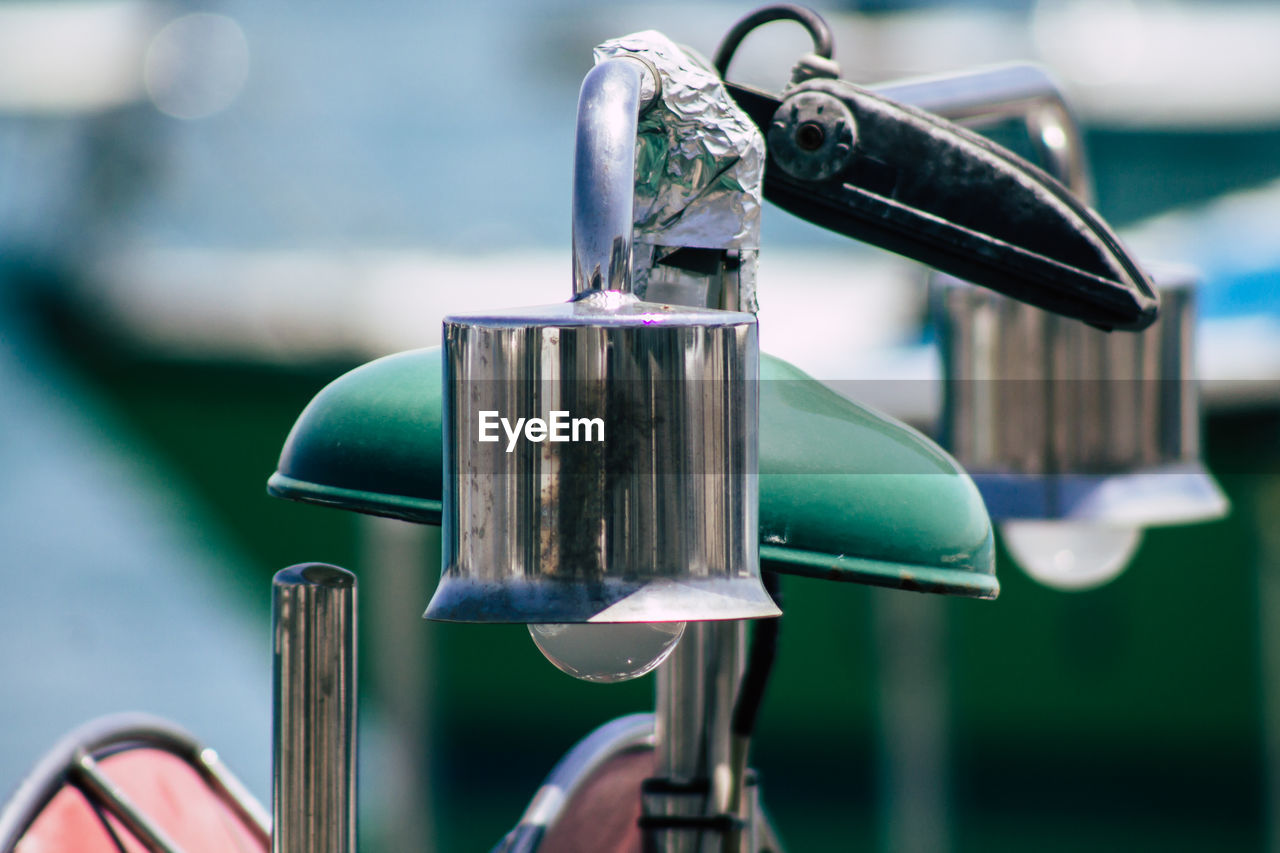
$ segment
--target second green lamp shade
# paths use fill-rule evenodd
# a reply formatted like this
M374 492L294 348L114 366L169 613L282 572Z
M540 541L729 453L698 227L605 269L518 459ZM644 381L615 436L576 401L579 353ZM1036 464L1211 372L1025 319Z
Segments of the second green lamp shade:
M844 398L781 359L760 356L760 552L764 567L781 573L981 598L998 595L990 519L972 480L948 454L917 431ZM439 524L442 510L441 350L434 348L406 352L375 360L342 376L321 391L299 417L286 442L268 490L274 496L426 524Z

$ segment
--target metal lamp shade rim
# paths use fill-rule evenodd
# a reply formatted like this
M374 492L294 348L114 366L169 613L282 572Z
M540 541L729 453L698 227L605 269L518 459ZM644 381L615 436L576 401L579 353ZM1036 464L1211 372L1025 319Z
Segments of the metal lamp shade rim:
M989 600L998 598L1001 586L994 573L994 553L992 535L988 533L985 558L976 561L981 567L970 563L952 568L887 561L848 555L835 555L775 545L762 545L759 550L764 569L795 576L855 583L918 592L950 595Z
M493 583L447 574L441 580L423 618L435 621L500 623L613 623L705 621L778 617L782 614L757 576L726 578L651 578L638 580L612 578L586 583L579 580L565 581L546 577Z
M1147 468L1120 474L1057 474L1041 475L983 472L974 472L971 476L982 495L992 518L998 521L1021 520L1053 520L1121 526L1148 527L1172 526L1216 520L1229 514L1229 502L1216 482L1199 461Z
M758 324L755 315L745 312L692 307L676 304L644 301L630 293L614 291L593 291L566 302L507 309L502 311L482 311L451 314L443 319L446 326L477 326L494 329L523 329L531 327L579 328L585 327L600 328L645 326L717 328Z
M400 495L386 492L362 490L320 484L291 477L277 471L268 479L267 490L269 495L288 500L331 507L410 522L437 526L441 524L442 500Z

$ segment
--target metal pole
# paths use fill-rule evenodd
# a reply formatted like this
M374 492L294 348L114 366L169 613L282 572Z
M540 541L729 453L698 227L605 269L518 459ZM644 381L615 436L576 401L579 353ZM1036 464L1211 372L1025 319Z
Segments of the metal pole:
M92 756L85 752L77 757L70 771L71 780L92 802L99 803L125 827L151 853L182 853L181 849L162 828L149 819L112 779L104 773Z
M945 602L935 597L892 590L876 590L871 603L877 662L879 736L877 747L881 796L879 812L881 841L879 849L899 853L944 853L952 849L951 795L949 742L950 690L947 675L945 632L947 627Z
M371 672L366 669L366 685L372 676L372 707L382 722L384 754L375 756L379 772L372 785L366 780L365 797L376 797L382 819L377 822L382 846L391 850L436 850L434 794L431 777L434 707L430 682L434 667L434 624L421 621L422 603L430 598L432 581L440 574L441 528L374 516L360 516L361 564L367 610L379 616L366 635ZM365 821L372 818L366 809Z
M572 207L573 273L575 298L598 290L631 291L634 180L638 117L656 95L658 82L642 59L619 57L597 64L584 78L579 98Z
M1259 657L1262 714L1264 834L1262 848L1270 853L1280 852L1280 533L1274 525L1275 513L1280 507L1280 486L1272 479L1261 484L1253 499L1257 536L1257 561Z
M738 812L738 804L726 802L732 783L730 722L745 663L746 621L690 622L679 645L657 671L655 729L656 776L672 784L672 791L660 797L659 813L665 816L702 817ZM722 834L706 829L667 829L656 833L657 849L665 853L707 853L721 850Z
M354 853L356 845L356 576L336 566L315 563L294 566L277 572L273 582L274 685L273 801L273 853Z
M680 643L655 674L655 776L673 784L672 793L645 798L660 816L699 817L738 813L742 803L728 801L743 781L734 779L735 768L731 730L732 715L741 685L747 654L747 625L745 620L690 622ZM717 832L702 830L663 830L653 836L660 853L699 853L720 850L723 839ZM734 271L721 270L718 275L722 284L719 309L743 310L742 266L735 266Z

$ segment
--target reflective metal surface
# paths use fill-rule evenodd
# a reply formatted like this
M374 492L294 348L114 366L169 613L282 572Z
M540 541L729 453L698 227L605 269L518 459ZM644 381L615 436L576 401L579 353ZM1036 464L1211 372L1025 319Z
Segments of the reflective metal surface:
M640 301L630 290L630 250L634 145L646 66L632 57L607 60L588 73L580 96L574 196L574 301L504 313L454 316L444 321L443 494L444 573L426 617L454 621L569 622L644 622L749 618L779 614L759 582L757 542L758 486L758 345L754 315Z
M1226 498L1200 462L1199 409L1193 362L1196 275L1188 269L1147 265L1160 296L1161 316L1142 333L1105 332L936 273L934 280L940 303L939 323L945 383L941 441L971 473L994 519L1046 518L1136 526L1184 523L1221 517L1228 511ZM950 77L886 84L880 91L975 126L1009 118L1027 123L1045 168L1087 203L1093 197L1080 130L1055 81L1039 66L1019 64Z
M763 565L779 573L990 598L997 593L989 523L981 498L967 474L931 440L910 427L852 401L778 358L760 355L760 548ZM401 353L371 362L338 379L316 397L295 425L268 490L276 496L439 526L442 482L442 351L434 348ZM895 534L906 526L916 533L909 538Z
M656 84L651 73L641 61L624 58L598 64L584 78L579 99L572 215L573 237L573 289L575 296L594 290L630 290L633 195L632 184L635 168L637 119L646 77L652 90Z
M692 195L680 175L668 175L668 183L688 196L681 219L717 229L712 234L678 233L651 222L639 227L644 242L637 243L637 253L647 252L637 261L647 296L694 307L711 307L756 313L755 275L760 224L759 213L764 177L764 141L760 133L725 91L718 78L710 86L698 72L687 78L690 88L702 96L684 98L699 105L706 121L724 117L721 127L700 135L704 145L718 145L712 173L728 171L733 177L723 192ZM658 670L654 682L654 777L667 783L667 793L645 793L645 817L701 817L740 812L739 803L727 802L740 780L734 780L730 722L741 684L746 655L746 621L693 622L686 626L684 638ZM704 830L650 829L645 842L666 853L719 848L728 838ZM716 246L737 247L710 256L715 262L706 270L687 270L662 261L683 246ZM751 841L763 835L763 818L755 811L749 824ZM709 786L698 793L698 782L709 779Z
M649 714L633 714L612 720L596 729L573 746L560 760L547 776L528 805L517 826L494 848L493 853L532 853L537 850L549 827L553 826L589 777L613 758L629 753L651 750L654 738L653 716Z
M761 187L765 158L764 142L754 123L727 95L720 77L694 54L681 48L659 32L647 31L607 41L593 51L602 68L616 57L641 58L661 75L661 95L639 121L635 178L635 232L637 242L681 248L726 249L758 248L762 198ZM580 118L579 141L584 137Z
M98 802L152 853L182 853L180 849L163 829L150 820L112 780L103 772L95 759L87 753L81 753L71 768L71 779Z
M647 31L604 42L593 51L598 63L621 56L643 61L661 78L659 97L641 114L636 136L633 268L632 292L646 301L754 311L765 155L762 135L750 118L727 96L721 78L692 52L678 46L660 32Z
M750 315L648 305L627 294L605 292L564 305L515 313L505 318L451 318L445 325L445 377L444 576L428 611L428 618L469 621L570 622L668 621L757 617L778 613L757 581L758 409L756 327ZM576 440L532 440L527 436L480 442L481 412L497 412L510 423L537 417L551 423L554 411L599 424L581 429Z
M728 802L734 787L730 723L745 664L746 623L738 621L722 623L689 624L686 636L657 673L655 723L656 776L672 784L668 793L646 793L646 814L667 817L713 816L739 812L741 804ZM725 837L721 833L694 829L666 829L654 832L662 853L694 853L698 851L719 851Z
M1144 333L1102 332L948 278L940 277L945 385L942 441L973 476L994 518L1060 518L1147 526L1205 520L1226 514L1227 501L1201 464L1198 394L1193 369L1194 277L1186 270L1156 268L1152 269L1161 294L1162 317Z
M273 582L274 681L273 818L272 853L350 853L356 849L356 584L355 575L338 567L321 564L303 564L279 571Z

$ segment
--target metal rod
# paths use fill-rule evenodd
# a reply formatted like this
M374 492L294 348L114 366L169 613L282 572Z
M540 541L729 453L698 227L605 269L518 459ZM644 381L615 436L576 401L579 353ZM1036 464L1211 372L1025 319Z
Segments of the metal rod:
M221 801L229 807L255 838L265 847L271 845L270 816L237 778L224 765L215 750L203 747L191 758Z
M740 691L747 654L747 625L745 620L690 623L671 657L656 671L654 737L656 761L655 776L684 786L705 780L708 784L706 796L669 795L658 808L661 815L684 817L740 813L742 803L736 793L742 786L736 775L745 763L746 744L734 744L731 730L733 713ZM705 830L665 830L655 836L655 848L662 853L719 853L727 839ZM722 293L720 307L728 311L753 310L743 305L736 273L727 277L736 285Z
M1248 505L1255 518L1257 599L1258 663L1261 684L1262 772L1262 794L1264 810L1263 842L1260 847L1270 853L1280 853L1280 532L1273 521L1280 506L1280 486L1268 479Z
M911 853L945 853L953 848L952 792L950 782L950 736L951 690L947 675L945 635L947 610L940 597L877 589L871 600L878 688L877 710L879 735L876 746L879 768L881 849Z
M76 758L71 769L72 783L84 791L91 801L99 803L152 853L182 853L182 849L158 826L145 816L120 788L103 772L97 762L87 753L83 753Z
M656 776L680 786L705 785L705 794L684 793L668 795L661 812L665 816L709 816L738 812L741 804L729 802L734 787L731 719L745 663L746 621L690 622L684 636L668 660L657 670L655 728ZM657 849L665 853L705 853L720 850L723 839L719 833L703 829L669 829L658 832Z
M352 572L326 564L303 564L279 571L273 581L274 681L273 802L273 853L354 853L356 846L356 582Z
M376 796L386 817L380 824L384 847L389 850L435 850L440 846L435 837L436 799L440 792L431 783L435 709L431 679L434 671L436 628L424 626L419 616L422 602L430 599L433 580L440 575L441 528L374 516L360 516L360 552L366 609L380 617L366 634L366 685L371 683L389 748L378 758L379 778L365 785L364 796ZM405 566L420 566L420 571L405 571Z
M584 78L578 104L572 220L574 296L601 290L631 292L631 259L636 139L639 113L656 94L657 80L642 61L621 56L596 65Z

